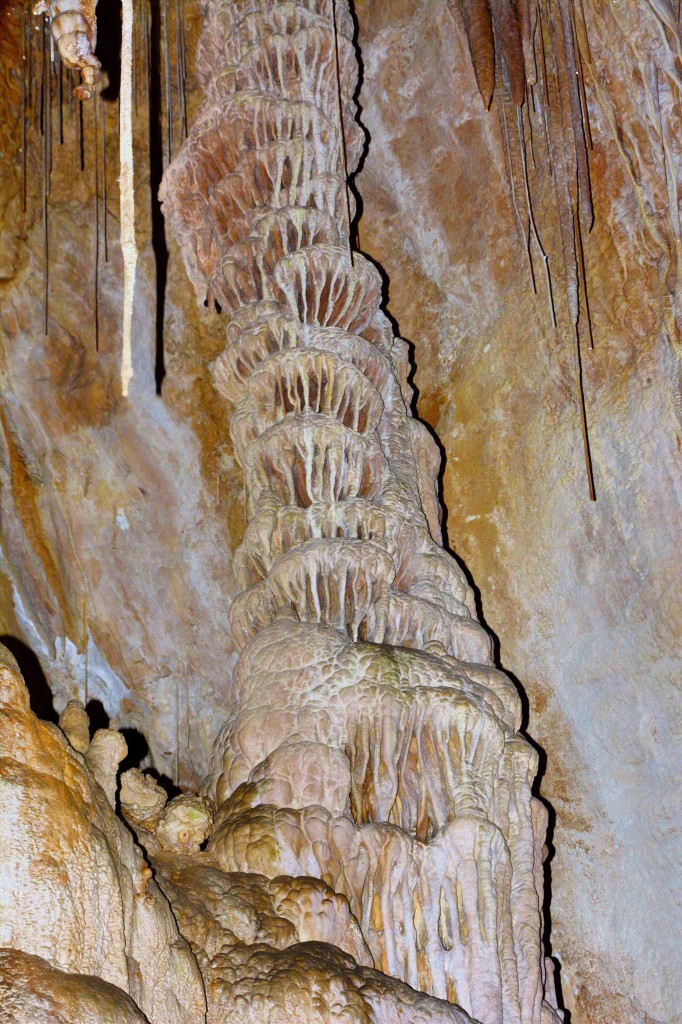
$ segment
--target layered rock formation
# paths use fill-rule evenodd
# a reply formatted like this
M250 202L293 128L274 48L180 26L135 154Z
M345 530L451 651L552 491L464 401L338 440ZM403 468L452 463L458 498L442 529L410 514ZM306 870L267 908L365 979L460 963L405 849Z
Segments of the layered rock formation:
M521 703L512 683L493 666L491 639L476 619L473 596L462 571L442 549L435 493L437 454L425 428L412 417L406 349L381 310L381 276L365 258L350 250L346 174L356 168L363 147L353 101L357 72L347 5L312 0L304 4L211 3L207 7L197 69L207 97L187 142L163 179L164 212L175 232L200 301L209 289L229 318L226 349L213 364L216 385L234 408L229 427L244 474L244 499L248 526L236 560L243 590L230 609L232 633L240 654L232 680L232 713L217 739L208 791L219 807L207 852L223 871L317 877L346 897L377 968L427 993L455 1002L481 1021L539 1021L543 1004L542 856L547 815L530 793L538 757L520 734Z
M55 725L39 721L29 708L28 694L13 657L0 646L0 859L3 866L0 894L0 1020L10 1022L64 1021L135 1022L146 1020L157 1024L201 1024L206 1017L203 984L194 956L179 933L169 905L153 878L147 861L108 799L116 791L116 771L121 753L103 757L104 749L126 747L119 732L99 730L81 754Z

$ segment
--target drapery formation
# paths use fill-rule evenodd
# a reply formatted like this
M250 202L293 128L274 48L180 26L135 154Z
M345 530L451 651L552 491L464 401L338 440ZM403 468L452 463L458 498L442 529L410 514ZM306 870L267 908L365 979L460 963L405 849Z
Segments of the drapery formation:
M243 590L232 606L231 629L241 653L233 681L234 707L215 744L210 790L219 808L208 850L224 870L317 877L347 898L377 967L423 991L458 1004L485 1023L540 1021L544 981L541 908L545 810L530 794L538 757L520 733L521 701L511 681L493 666L491 639L476 618L473 596L462 571L441 546L436 489L438 450L423 426L410 413L407 349L382 311L382 278L372 263L350 249L346 173L356 169L365 140L355 118L356 63L348 4L329 0L260 4L214 0L207 5L197 64L206 99L184 147L165 176L162 201L200 299L213 295L228 318L226 349L214 364L215 385L234 408L230 432L243 469L248 526L236 560Z

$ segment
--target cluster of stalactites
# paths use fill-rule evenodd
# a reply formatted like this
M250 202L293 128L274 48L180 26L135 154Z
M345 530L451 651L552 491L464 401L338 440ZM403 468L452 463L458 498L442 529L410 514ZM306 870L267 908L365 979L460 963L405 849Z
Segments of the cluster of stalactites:
M492 104L494 92L501 127L506 168L521 247L525 250L533 292L538 293L537 277L544 278L552 328L566 323L575 346L575 379L590 500L596 500L587 418L581 336L593 347L592 331L582 237L591 231L594 219L588 155L592 143L583 74L583 59L591 62L582 0L532 0L449 0L450 6L459 12L467 39L478 88L487 109ZM546 172L555 195L560 244L561 287L557 288L554 265L544 247L533 209L535 177ZM544 137L545 160L535 158L532 135L538 130Z

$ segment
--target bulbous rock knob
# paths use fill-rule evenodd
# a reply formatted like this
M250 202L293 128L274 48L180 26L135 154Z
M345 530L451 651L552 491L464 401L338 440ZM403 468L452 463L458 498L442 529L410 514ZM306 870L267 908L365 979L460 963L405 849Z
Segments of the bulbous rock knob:
M118 766L128 753L127 745L124 737L120 732L108 729L98 729L94 736L87 751L86 761L95 778L106 794L111 805L115 808L117 783L117 772Z
M73 748L84 756L87 752L90 744L90 724L89 717L82 702L77 699L70 699L59 717L59 726Z
M180 853L197 853L201 845L210 833L213 820L213 811L200 796L182 795L170 801L166 806L156 830L156 837L162 846L169 850Z
M134 768L121 774L119 795L121 811L126 820L134 827L140 826L148 831L155 831L167 801L167 794L151 775L145 774L138 769Z

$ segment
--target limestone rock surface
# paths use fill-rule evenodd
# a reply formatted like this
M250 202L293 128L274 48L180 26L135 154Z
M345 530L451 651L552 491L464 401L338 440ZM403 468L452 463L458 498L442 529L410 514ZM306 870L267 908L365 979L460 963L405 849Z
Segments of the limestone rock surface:
M678 198L681 184L678 36L671 5L582 1L574 6L579 30L584 12L591 62L582 46L584 79L593 147L589 155L595 227L583 237L594 351L581 314L583 370L598 501L589 503L583 462L570 325L567 321L554 188L547 174L543 126L533 113L534 162L528 161L536 224L549 257L560 327L552 330L541 259L534 260L538 295L534 296L509 184L509 158L518 152L516 121L508 118L509 150L496 99L488 113L481 100L457 7L423 0L357 0L356 11L364 74L359 100L371 142L356 185L363 198L359 243L388 273L388 309L414 348L419 415L434 429L445 455L442 485L448 542L466 564L479 589L483 618L498 638L501 664L520 680L528 696L528 732L547 754L541 789L556 815L551 836L551 940L561 992L575 1024L679 1021L680 865L680 648L681 565L680 502L680 286Z
M29 708L28 693L12 656L3 648L0 654L0 856L3 867L0 884L0 946L5 949L4 984L14 990L18 1014L33 1012L25 1001L34 993L36 1014L55 986L53 1013L68 1016L88 983L74 979L74 975L99 978L89 998L95 1005L102 991L104 1020L117 1020L116 1011L126 1020L146 1019L152 1024L199 1024L204 1020L205 1005L202 982L194 956L178 932L171 909L155 882L142 854L82 756L74 750L57 726L39 721ZM11 968L11 958L17 955L17 972ZM142 1011L135 1017L133 1003ZM60 978L66 979L63 993Z
M5 1024L147 1024L147 1019L134 1004L133 1000L120 989L98 977L60 971L40 957L16 950L0 949L0 1020Z

